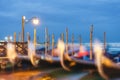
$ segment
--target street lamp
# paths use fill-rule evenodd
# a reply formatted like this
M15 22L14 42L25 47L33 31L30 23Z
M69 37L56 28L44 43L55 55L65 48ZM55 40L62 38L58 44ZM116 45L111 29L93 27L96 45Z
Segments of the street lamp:
M36 25L37 27L40 23L40 20L36 17L34 17L30 19L26 19L26 17L24 16L22 16L22 42L24 42L24 26L25 22L30 22L28 21L33 22L31 23L35 26L34 29L34 43L36 46Z
M32 18L32 21L33 25L37 26L38 24L39 26L40 21L37 17L33 17L35 18Z

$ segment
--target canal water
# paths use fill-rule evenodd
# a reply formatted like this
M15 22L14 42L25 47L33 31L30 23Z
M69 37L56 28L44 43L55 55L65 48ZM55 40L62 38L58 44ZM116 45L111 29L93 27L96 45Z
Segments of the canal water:
M58 70L56 71L58 72L54 71L50 73L44 73L44 71L37 71L39 70L35 71L37 70L33 71L35 70L27 71L22 71L18 72L6 73L3 74L3 72L0 76L0 80L105 80L101 78L98 74L99 73L91 73L84 71L86 72L83 71L82 73L81 71L79 72L74 73L76 72L68 72L70 73L66 72L65 72L61 69L62 70Z
M33 68L23 69L18 69L16 70L15 68L11 68L11 70L9 71L5 70L1 70L0 73L0 80L104 80L97 72L96 70L92 71L94 70L76 70L66 71L62 68L60 67L62 66L52 66L52 67L48 65L49 66L45 65L47 66L42 66L35 68L31 67Z

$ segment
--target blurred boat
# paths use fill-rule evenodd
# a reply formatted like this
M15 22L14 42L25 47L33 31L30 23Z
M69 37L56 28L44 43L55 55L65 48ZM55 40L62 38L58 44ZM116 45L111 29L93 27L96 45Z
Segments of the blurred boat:
M119 52L115 54L112 54L112 55L108 53L109 54L106 55L106 53L104 56L103 52L104 54L102 47L98 42L96 45L95 43L94 50L96 59L96 63L98 70L98 71L102 77L106 80L114 79L117 80L115 79L120 80L120 65L119 58L120 59L118 55ZM107 55L110 55L113 57L110 59ZM119 60L114 61L116 60L113 60L117 58ZM115 56L116 55L118 56Z
M70 69L68 70L73 69L75 69L79 67L79 69L96 69L96 67L94 59L94 57L91 61L90 58L89 51L88 51L84 49L83 50L83 45L79 47L81 48L79 49L75 49L72 51L68 51L68 55L66 52L66 54L62 54L62 55L64 58L64 59L68 60L69 64L70 65L67 64L63 64L65 65ZM63 59L63 61L64 61L64 60Z

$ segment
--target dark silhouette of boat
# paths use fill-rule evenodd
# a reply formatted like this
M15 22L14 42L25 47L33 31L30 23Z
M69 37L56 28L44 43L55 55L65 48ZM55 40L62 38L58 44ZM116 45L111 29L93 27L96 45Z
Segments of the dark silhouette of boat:
M90 60L90 58L89 51L86 51L82 52L78 49L79 50L74 50L74 52L68 51L68 53L64 53L61 55L63 58L64 59L60 61L64 61L60 63L64 63L64 64L67 68L67 69L63 67L64 69L69 71L71 69L75 69L79 67L79 69L96 69L95 61L94 60L94 56L92 60ZM64 60L68 60L68 63L65 63Z
M98 43L94 45L94 49L96 61L96 66L97 64L98 71L102 77L106 80L111 80L112 79L116 80L120 80L120 65L118 60L115 61L114 58L115 60L117 56L117 59L119 59L119 55L118 57L119 52L116 54L114 54L110 55L109 53L103 54L104 52L103 51L105 50L103 50L101 45ZM108 56L113 56L111 58Z

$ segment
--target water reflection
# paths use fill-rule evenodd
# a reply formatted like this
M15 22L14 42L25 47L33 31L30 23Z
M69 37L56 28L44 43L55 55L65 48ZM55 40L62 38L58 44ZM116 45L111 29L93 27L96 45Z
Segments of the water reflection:
M79 71L73 71L69 72L64 70L61 68L51 68L53 69L45 70L33 70L21 71L17 71L10 73L0 73L0 80L91 80L89 79L94 80L103 80L99 75L97 72L90 73L88 69L88 71L84 70L86 71L83 70Z

